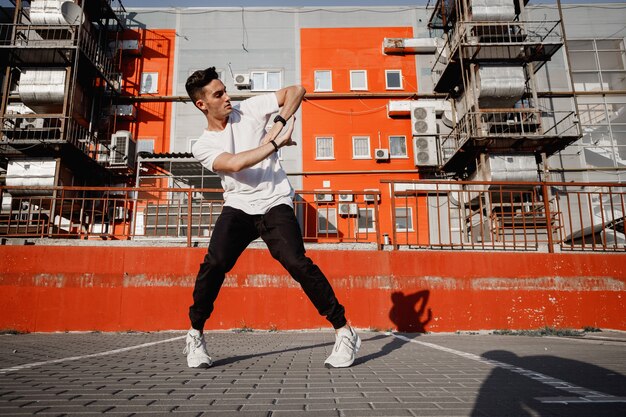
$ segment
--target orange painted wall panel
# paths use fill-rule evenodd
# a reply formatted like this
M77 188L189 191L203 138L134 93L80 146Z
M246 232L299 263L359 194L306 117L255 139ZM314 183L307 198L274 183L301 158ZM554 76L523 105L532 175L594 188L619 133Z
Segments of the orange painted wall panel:
M125 94L143 96L167 96L172 94L175 43L176 31L169 29L144 29L140 30L129 30L124 33L125 39L139 39L143 48L140 56L123 56L123 89ZM135 140L154 139L154 152L170 152L170 146L171 102L144 102L137 104L137 117L135 121L118 120L116 128L131 131ZM142 73L158 73L157 91L153 93L140 93Z
M328 276L352 323L357 327L432 332L490 329L526 329L546 326L578 328L588 326L626 330L626 254L566 254L426 251L312 251L307 252ZM122 247L3 246L0 252L0 328L27 331L99 330L106 331L184 329L188 327L187 312L197 269L206 249ZM265 250L248 249L228 276L216 304L215 315L207 322L207 328L218 329L249 327L260 329L298 329L328 327L297 285Z
M328 70L332 71L332 93L351 93L350 70L367 70L367 88L363 97L353 98L342 97L326 98L310 97L302 105L302 125L303 189L308 190L322 189L362 191L368 189L380 189L387 186L380 183L380 179L411 180L418 178L413 156L411 127L409 118L393 119L387 116L388 98L367 97L367 93L406 92L406 100L417 92L416 56L386 55L382 54L382 44L385 37L407 38L413 35L412 27L353 27L349 28L301 28L301 82L309 93L315 93L315 70ZM375 149L391 149L390 136L405 136L406 156L393 157L385 161L376 161ZM329 159L316 159L316 141L317 137L333 137L333 157ZM353 152L353 139L356 135L369 137L369 158L355 158ZM402 90L387 90L385 70L402 70ZM381 216L380 223L382 233L391 234L392 226L390 216ZM390 213L390 201L383 199L381 203L381 212ZM424 228L423 219L413 218L414 226ZM375 235L371 234L366 240L375 242ZM427 232L422 235L427 241Z
M383 55L382 50L383 38L413 38L413 31L411 27L353 27L349 28L303 28L300 32L302 83L309 93L314 91L314 70L333 70L332 88L334 92L350 92L350 70L368 70L368 91L385 91L386 87L385 78L385 70L402 70L404 91L417 92L415 57L408 55Z

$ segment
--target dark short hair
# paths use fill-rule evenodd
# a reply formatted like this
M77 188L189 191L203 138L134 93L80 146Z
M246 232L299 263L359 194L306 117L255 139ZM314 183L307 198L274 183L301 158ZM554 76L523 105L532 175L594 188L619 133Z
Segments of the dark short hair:
M212 67L202 70L198 70L192 73L188 78L185 85L186 90L190 98L194 102L199 98L202 88L208 84L215 79L219 79L219 76L214 67Z

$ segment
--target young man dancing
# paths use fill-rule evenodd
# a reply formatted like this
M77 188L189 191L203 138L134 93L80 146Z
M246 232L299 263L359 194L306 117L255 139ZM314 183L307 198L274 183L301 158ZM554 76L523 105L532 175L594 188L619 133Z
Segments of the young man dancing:
M208 368L213 363L207 352L202 328L214 309L214 304L227 272L231 270L239 256L251 242L259 237L266 243L272 256L281 263L302 288L320 314L326 317L336 331L336 340L331 354L325 361L325 367L348 367L353 363L361 342L359 337L347 323L344 307L339 303L329 282L318 266L305 256L305 248L293 207L294 192L276 154L281 147L295 145L291 137L293 122L283 135L278 135L301 104L305 91L302 86L290 86L272 93L254 96L233 107L224 85L213 67L204 70L196 71L187 79L186 90L194 104L206 116L207 126L192 150L194 156L203 166L219 175L224 191L224 207L213 229L208 250L197 276L193 293L193 304L189 310L191 326L186 338L185 352L189 368ZM280 111L271 128L267 133L265 127L271 114Z

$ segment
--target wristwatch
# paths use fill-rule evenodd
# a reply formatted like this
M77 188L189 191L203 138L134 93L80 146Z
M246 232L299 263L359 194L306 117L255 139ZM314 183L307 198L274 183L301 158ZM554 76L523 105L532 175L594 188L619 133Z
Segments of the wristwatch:
M274 118L273 123L282 122L282 123L284 127L287 123L287 120L284 118L279 114Z

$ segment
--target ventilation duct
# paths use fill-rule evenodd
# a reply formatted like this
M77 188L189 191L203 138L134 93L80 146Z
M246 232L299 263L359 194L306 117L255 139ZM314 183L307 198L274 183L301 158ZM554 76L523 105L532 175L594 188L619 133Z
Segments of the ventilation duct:
M18 93L22 102L27 106L37 113L41 114L62 112L65 94L65 84L66 70L36 68L34 69L26 69L22 71L18 88Z
M6 185L10 187L51 187L55 185L55 178L57 167L57 161L53 159L36 159L32 160L10 160L7 167L6 181ZM17 188L8 190L12 196L31 195L51 195L53 190L47 189L23 189Z
M473 21L500 22L510 22L515 18L516 14L514 0L471 0L471 18Z
M72 1L56 0L32 0L30 10L30 19L32 24L37 25L77 25L82 23L84 18L81 7Z
M523 67L517 66L484 66L479 68L479 104L481 108L512 108L516 102L520 100L525 90L526 79Z
M388 54L405 54L403 53L430 54L436 52L437 49L436 38L384 38L383 43L383 53Z
M478 165L476 171L470 178L471 181L506 182L534 182L538 181L538 168L534 155L514 154L493 154L489 155L485 155Z

